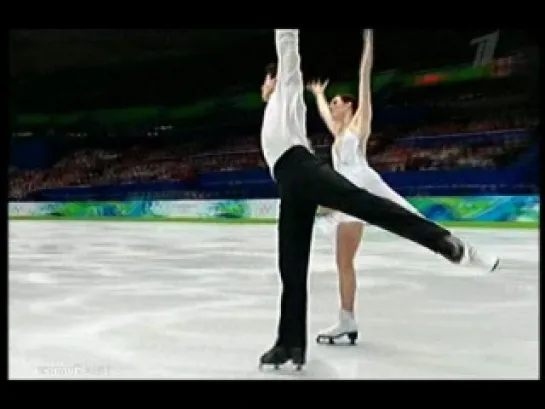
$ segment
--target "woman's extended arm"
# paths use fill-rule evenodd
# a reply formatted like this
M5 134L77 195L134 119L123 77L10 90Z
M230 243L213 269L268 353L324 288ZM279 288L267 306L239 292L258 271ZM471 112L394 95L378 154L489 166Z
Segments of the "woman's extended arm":
M360 68L359 99L358 108L349 127L351 130L362 138L367 138L371 132L372 109L371 96L371 75L373 59L373 34L371 29L364 30L363 38L364 36L364 48Z

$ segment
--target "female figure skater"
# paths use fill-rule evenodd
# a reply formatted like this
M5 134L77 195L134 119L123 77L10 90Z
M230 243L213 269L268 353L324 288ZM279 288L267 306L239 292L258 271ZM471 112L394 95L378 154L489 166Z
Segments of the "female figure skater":
M389 199L414 213L418 213L416 209L387 185L375 170L371 168L366 159L366 145L371 132L371 122L372 116L370 79L372 70L373 48L372 30L364 30L364 49L360 68L359 101L349 95L336 95L328 105L324 92L328 82L312 81L307 87L315 96L319 112L321 116L334 138L332 149L333 166L335 170L356 185L378 196ZM354 314L356 286L356 275L354 267L354 260L364 231L364 222L351 216L336 211L328 215L336 225L336 261L339 279L340 303L339 321L336 325L320 333L317 338L317 343L326 342L333 344L335 340L347 336L353 345L358 336L358 328Z

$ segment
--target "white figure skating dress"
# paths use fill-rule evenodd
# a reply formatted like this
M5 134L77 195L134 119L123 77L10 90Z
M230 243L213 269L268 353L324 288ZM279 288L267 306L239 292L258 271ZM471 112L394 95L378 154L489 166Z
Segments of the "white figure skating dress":
M412 212L418 213L417 209L391 188L386 183L381 177L369 164L366 158L366 141L362 141L356 134L346 129L336 140L331 149L334 169L357 186L366 190L378 196L386 198L393 201ZM338 212L334 212L331 216L334 221L338 222L361 222L360 220L348 215Z

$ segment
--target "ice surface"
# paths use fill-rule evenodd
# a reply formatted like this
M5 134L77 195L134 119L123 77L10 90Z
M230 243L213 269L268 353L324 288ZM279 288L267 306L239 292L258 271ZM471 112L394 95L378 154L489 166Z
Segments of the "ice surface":
M456 230L460 235L479 247L505 257L501 270L488 275L454 266L426 250L383 231L369 228L357 259L359 285L357 315L361 326L358 346L319 346L314 343L316 332L334 323L338 308L336 272L331 238L316 231L311 259L308 366L300 374L286 368L278 372L257 370L258 357L271 346L275 336L279 285L276 263L276 226L210 225L171 223L11 221L9 228L9 378L64 379L92 378L97 379L211 378L218 379L383 379L538 378L538 232L518 230Z

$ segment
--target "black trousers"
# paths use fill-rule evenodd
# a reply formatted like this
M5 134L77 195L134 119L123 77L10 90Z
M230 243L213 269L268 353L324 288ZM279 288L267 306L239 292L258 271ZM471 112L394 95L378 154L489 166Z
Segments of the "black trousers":
M357 187L303 147L297 146L287 151L276 163L273 173L279 188L280 200L280 211L278 227L278 259L282 285L282 290L277 345L296 346L306 349L307 335L307 298L308 268L313 229L317 207L321 205L353 216L417 243L453 261L458 257L457 250L449 240L444 240L451 235L449 231L432 222L412 213L392 201L376 196L365 190Z

